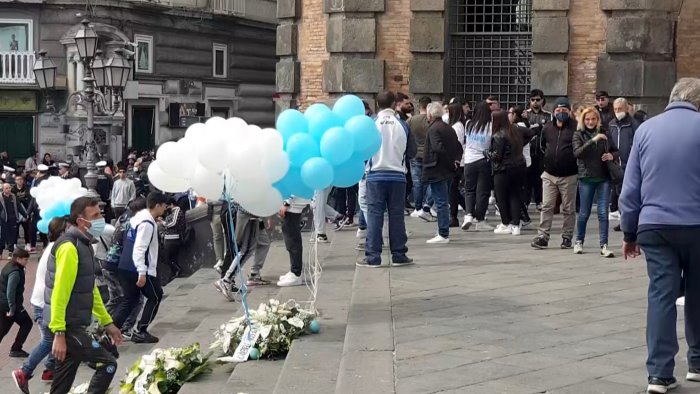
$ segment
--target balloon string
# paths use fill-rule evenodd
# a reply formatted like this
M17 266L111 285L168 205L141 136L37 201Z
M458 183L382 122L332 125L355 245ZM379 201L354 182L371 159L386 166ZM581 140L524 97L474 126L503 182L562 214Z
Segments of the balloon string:
M241 301L244 311L246 320L249 326L253 325L250 315L247 299L247 286L241 267L241 258L236 239L235 238L235 229L232 212L232 200L226 187L226 178L224 175L224 185L223 196L227 204L228 208L230 238L229 240L233 245L235 257L233 262L236 266L239 275L240 281L239 293L241 294Z

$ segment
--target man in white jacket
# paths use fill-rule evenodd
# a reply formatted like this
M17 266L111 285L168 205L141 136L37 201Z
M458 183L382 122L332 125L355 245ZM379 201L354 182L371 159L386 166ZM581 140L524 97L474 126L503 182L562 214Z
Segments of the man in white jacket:
M163 215L167 206L168 199L163 193L151 192L147 198L147 208L134 215L129 222L129 229L124 240L118 271L118 277L124 293L124 300L116 309L113 319L117 327L121 327L128 316L139 303L139 297L142 293L146 300L141 317L132 334L132 343L158 343L158 338L150 334L146 329L155 318L164 292L157 277L157 267L159 247L158 239L158 232L156 220Z

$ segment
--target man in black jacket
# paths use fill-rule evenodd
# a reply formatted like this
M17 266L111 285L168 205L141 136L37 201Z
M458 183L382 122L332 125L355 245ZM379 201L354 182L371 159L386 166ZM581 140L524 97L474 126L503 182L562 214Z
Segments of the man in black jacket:
M544 170L543 159L544 153L541 148L541 139L542 131L545 125L551 123L553 118L552 113L543 109L546 103L545 95L543 91L539 89L533 89L530 94L529 103L529 107L526 112L528 123L535 134L530 143L531 166L527 168L528 187L527 194L528 198L524 204L529 204L532 199L536 205L538 211L541 211L542 205L542 185L541 176Z
M450 218L448 198L449 185L459 167L460 160L462 156L463 150L454 129L448 125L442 120L443 110L442 104L437 102L428 104L427 111L428 120L430 124L426 137L423 155L423 168L422 181L429 186L438 211L438 235L426 242L430 244L442 244L449 243L449 226Z
M575 225L576 215L575 211L577 187L577 164L573 149L573 136L576 129L576 122L571 115L571 107L568 99L562 97L556 100L554 114L555 120L544 127L541 137L544 151L544 171L542 175L543 189L543 203L538 236L532 241L531 246L538 249L544 249L548 247L555 206L559 196L562 200L561 211L564 217L561 249L567 249L572 247L572 238Z
M602 129L607 132L609 128L610 123L615 117L613 107L610 103L610 97L607 91L599 91L595 94L597 105L596 103L596 108L598 111L601 118Z

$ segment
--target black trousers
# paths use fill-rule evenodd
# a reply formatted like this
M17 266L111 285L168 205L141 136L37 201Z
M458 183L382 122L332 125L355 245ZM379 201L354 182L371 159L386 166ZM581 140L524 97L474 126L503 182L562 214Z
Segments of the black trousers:
M494 177L494 185L497 203L499 208L502 224L506 225L510 224L515 225L519 225L520 221L522 204L520 196L524 175L525 177L525 167L514 167L501 172L497 172Z
M523 203L528 204L533 201L536 204L541 204L543 196L542 191L542 181L541 176L544 170L542 161L533 159L531 165L531 166L527 168L526 198Z
M164 260L169 267L172 274L178 273L182 270L178 262L178 255L181 249L181 239L176 239L170 240L166 239L163 243Z
M465 181L465 196L466 210L467 214L471 214L477 221L483 221L487 212L490 195L493 188L493 177L491 171L491 165L485 158L473 163L468 163L464 165Z
M621 192L622 185L621 183L617 185L613 185L611 188L611 199L610 212L619 212L619 199Z
M64 361L60 361L56 360L56 366L55 375L51 385L50 394L65 394L69 392L73 384L79 367L82 362L96 364L96 369L90 382L87 394L103 394L107 392L117 370L117 360L113 355L101 346L95 346L95 342L87 333L85 327L75 328L67 327L65 334L67 351Z
M354 185L354 186L346 188L336 188L335 195L335 205L334 209L339 213L345 215L350 218L354 218L356 213L358 192L358 185Z
M114 323L117 327L121 328L127 318L139 304L139 298L141 294L147 299L143 309L140 320L134 328L138 331L146 331L151 322L155 319L161 301L163 296L163 291L159 279L146 274L146 284L140 289L136 284L138 277L138 273L119 269L118 274L119 282L122 288L124 299L116 309L115 317L113 316Z
M127 209L126 207L113 207L111 208L115 218L119 218Z
M464 174L464 173L461 169L455 176L450 183L449 194L450 216L452 219L457 218L459 204L466 210L466 205L465 200L460 191Z
M0 255L6 248L10 253L14 252L14 247L17 242L18 224L14 223L3 222L1 226L0 233Z
M1 312L0 321L0 343L10 330L13 324L18 324L19 329L14 342L10 349L13 351L17 351L22 350L22 348L31 331L33 324L32 319L23 307L21 310L17 312L11 317L7 317L5 312Z
M20 226L22 229L25 242L26 245L31 245L31 224L32 224L30 220L26 220L23 222L18 224L17 231L17 235L15 239L19 239L19 232Z
M40 219L39 213L35 213L31 215L32 217L31 224L32 222L32 227L30 239L30 244L32 247L36 247L37 238L37 234L41 240L44 247L48 246L48 239L46 234L40 233L38 234L37 229L37 225Z
M301 220L302 214L298 213L290 213L286 213L282 223L282 231L285 245L290 257L290 271L299 277L302 273L303 261L303 244L300 224Z

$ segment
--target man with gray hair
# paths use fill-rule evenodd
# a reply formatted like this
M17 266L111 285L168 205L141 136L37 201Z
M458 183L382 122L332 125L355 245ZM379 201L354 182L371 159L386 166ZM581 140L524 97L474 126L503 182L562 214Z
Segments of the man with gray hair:
M422 180L430 189L437 208L438 226L438 234L426 242L430 244L444 244L449 243L449 227L450 221L449 202L449 189L451 180L455 177L456 172L460 167L460 162L463 152L462 146L454 130L442 120L443 110L442 104L438 102L428 104L427 111L428 121L430 125L427 132L423 155L423 169Z
M700 382L700 241L700 161L696 159L700 146L700 79L684 78L677 83L671 94L670 103L662 114L648 120L637 129L628 161L620 200L621 224L624 235L623 253L626 259L638 257L641 249L645 254L649 279L647 325L647 347L648 393L664 394L679 384L674 377L675 356L679 349L676 331L677 312L675 303L681 289L681 272L686 278L685 335L689 350L687 354L689 371L685 379Z
M632 147L634 136L636 131L639 126L639 122L633 117L629 110L630 106L627 99L620 97L613 101L614 118L609 124L609 140L610 150L614 151L616 149L619 153L618 163L624 169L626 166ZM621 188L621 184L615 184L612 188L611 204L609 218L611 220L620 220L618 204ZM614 227L614 231L620 231L620 225Z

